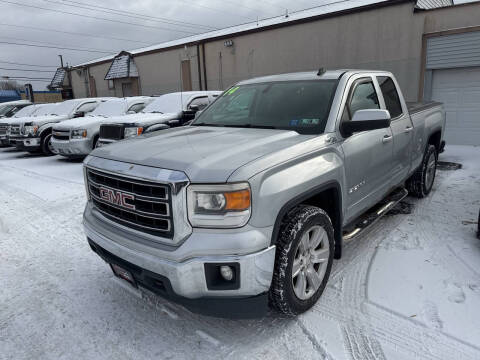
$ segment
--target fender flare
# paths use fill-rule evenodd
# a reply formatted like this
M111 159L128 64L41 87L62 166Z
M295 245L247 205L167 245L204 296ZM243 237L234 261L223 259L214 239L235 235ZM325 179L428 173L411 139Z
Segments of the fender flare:
M53 127L55 123L47 123L45 124L40 126L38 131L37 133L40 138L41 138L47 135L49 133L47 132L52 132Z
M271 239L271 245L275 245L280 229L282 220L288 211L299 205L306 200L327 190L335 189L337 198L333 207L336 216L332 220L332 224L334 228L335 245L334 256L337 259L341 257L343 245L343 241L342 226L343 222L342 201L342 196L341 187L337 180L333 180L307 190L291 199L283 205L277 215L274 226Z

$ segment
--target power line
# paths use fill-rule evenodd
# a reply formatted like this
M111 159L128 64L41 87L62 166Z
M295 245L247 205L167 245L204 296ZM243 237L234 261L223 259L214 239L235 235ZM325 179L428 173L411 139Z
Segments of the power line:
M36 80L51 81L51 78L43 78L31 77L13 76L3 75L1 76L0 77L0 81L2 80L6 81L7 80L17 80L21 79L32 80Z
M225 0L220 0L223 2L231 4L237 6L235 7L239 7L239 6L250 10L251 11L267 13L265 11L250 7L239 3L235 1ZM268 12L268 13L273 14L273 13Z
M54 73L56 71L54 70L40 70L28 69L10 68L4 68L0 67L0 70L5 70L14 71L12 70L19 71L36 72L50 73Z
M147 19L150 21L154 21L178 26L184 26L196 28L201 28L205 30L212 30L216 29L215 27L189 22L147 15L128 11L115 9L94 4L75 1L69 0L62 0L58 1L52 0L42 0L51 3L61 4L65 6L69 6L77 8L81 8L93 11L102 12L109 14L113 14L132 18ZM73 4L68 4L64 2L72 3Z
M5 61L1 61L0 59L0 63L10 64L15 65L27 66L34 67L51 68L58 68L58 66L39 65L37 65L29 64L13 62Z
M135 23L128 22L124 21L111 19L100 17L89 15L82 14L71 12L48 8L26 4L18 3L10 1L4 0L0 0L0 2L31 8L40 9L63 14L71 15L98 20L124 24L141 27L157 29L171 31L179 32L189 34L195 34L194 32L167 28L163 27L154 26Z
M49 32L60 33L79 36L99 38L111 40L115 40L140 43L150 45L150 43L132 39L120 38L114 37L110 37L99 35L82 33L65 31L54 29L49 29L37 27L28 26L24 25L19 25L3 23L0 23L0 26L23 28L36 30Z
M248 20L252 21L253 20L249 17L243 16L244 15L235 14L230 12L207 6L202 4L192 3L185 0L179 0L191 6L194 6L204 8L215 12L228 14L238 16L236 17L241 17Z
M111 54L111 52L95 50L84 49L72 48L56 46L41 45L33 44L26 44L18 43L14 42L0 41L0 44L4 44L20 46L34 47L43 48L50 48L64 50L80 51L85 52L95 52L100 53Z

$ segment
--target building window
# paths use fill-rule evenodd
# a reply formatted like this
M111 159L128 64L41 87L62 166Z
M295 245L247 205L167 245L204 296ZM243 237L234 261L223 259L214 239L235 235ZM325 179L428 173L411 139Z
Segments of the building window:
M108 89L110 89L110 90L114 89L114 80L107 80L108 85Z

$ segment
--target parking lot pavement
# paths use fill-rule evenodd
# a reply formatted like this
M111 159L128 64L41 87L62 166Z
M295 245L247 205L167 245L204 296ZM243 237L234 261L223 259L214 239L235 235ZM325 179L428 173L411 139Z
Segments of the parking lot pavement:
M273 314L261 319L234 321L195 315L178 306L156 298L138 298L125 286L115 281L108 266L92 252L85 241L81 224L85 199L81 163L63 160L58 157L33 156L7 149L0 150L0 359L104 359L205 359L280 359L480 359L480 241L474 236L480 199L480 147L448 146L442 160L463 163L463 169L438 172L432 195L420 201L409 197L406 201L413 206L413 212L386 216L361 238L347 245L342 259L335 262L330 280L323 296L312 310L296 318L286 318Z

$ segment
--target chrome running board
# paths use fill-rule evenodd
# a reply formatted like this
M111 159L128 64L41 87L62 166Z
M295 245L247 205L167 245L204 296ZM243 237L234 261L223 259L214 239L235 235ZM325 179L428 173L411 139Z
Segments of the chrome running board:
M352 225L347 227L343 232L343 241L346 243L351 241L358 237L361 234L368 228L378 221L380 218L386 214L392 209L402 200L408 195L408 191L404 188L397 188L375 206L359 217Z

